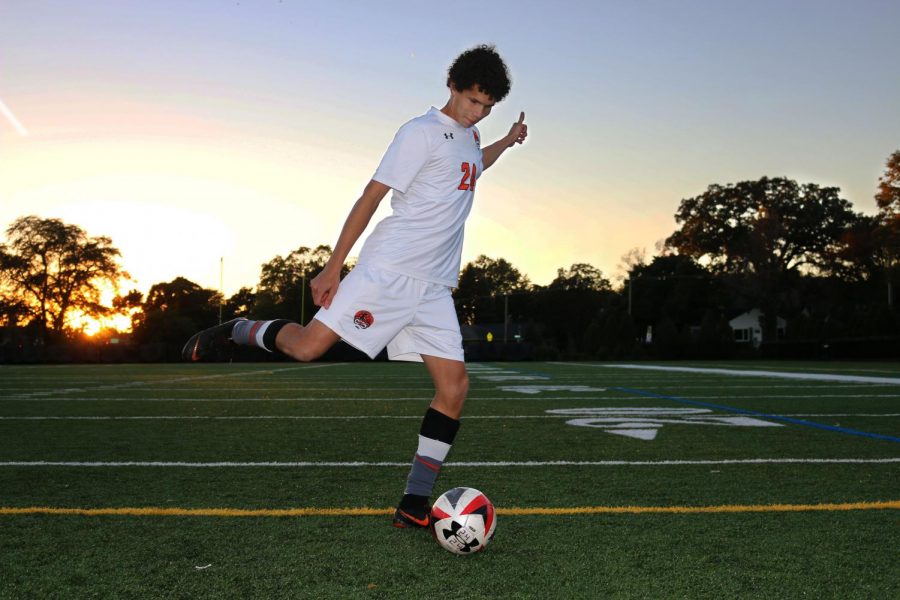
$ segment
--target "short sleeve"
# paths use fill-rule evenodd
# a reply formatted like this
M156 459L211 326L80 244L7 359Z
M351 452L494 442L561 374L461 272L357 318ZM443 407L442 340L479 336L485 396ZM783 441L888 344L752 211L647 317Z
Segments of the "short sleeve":
M417 123L411 121L400 128L385 153L373 179L394 189L404 194L429 157L428 138L425 129Z

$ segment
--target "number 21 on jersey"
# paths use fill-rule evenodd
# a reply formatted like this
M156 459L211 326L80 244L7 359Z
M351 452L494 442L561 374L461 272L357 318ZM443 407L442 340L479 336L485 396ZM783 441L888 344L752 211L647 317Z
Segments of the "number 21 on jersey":
M477 166L473 163L462 162L460 169L463 173L461 181L458 187L459 190L470 190L474 191L475 187Z

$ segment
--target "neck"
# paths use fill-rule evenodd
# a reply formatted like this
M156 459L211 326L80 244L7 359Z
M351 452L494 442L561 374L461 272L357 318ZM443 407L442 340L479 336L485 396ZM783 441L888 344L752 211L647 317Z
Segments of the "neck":
M441 112L449 117L455 121L460 125L463 126L458 117L454 112L450 100L448 100L444 107L440 109L440 113Z

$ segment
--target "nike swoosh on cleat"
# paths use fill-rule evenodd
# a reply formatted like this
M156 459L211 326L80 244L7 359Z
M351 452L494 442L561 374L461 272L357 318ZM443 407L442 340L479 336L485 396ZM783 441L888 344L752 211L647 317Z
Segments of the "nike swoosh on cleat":
M402 510L397 511L405 518L411 521L421 527L427 527L431 521L427 515L424 519L419 519Z

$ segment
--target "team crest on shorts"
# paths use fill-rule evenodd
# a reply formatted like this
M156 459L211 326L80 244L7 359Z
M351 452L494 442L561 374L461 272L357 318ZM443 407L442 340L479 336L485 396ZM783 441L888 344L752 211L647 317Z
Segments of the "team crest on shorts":
M360 310L355 313L354 318L354 325L359 329L366 329L371 326L374 322L374 318L372 314L368 311L364 310Z

